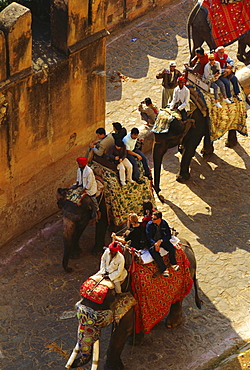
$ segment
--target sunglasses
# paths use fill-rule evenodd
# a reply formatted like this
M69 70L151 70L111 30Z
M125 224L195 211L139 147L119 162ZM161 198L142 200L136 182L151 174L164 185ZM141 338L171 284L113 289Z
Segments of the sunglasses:
M159 218L152 218L152 220L157 220Z
M216 59L209 59L209 61L214 61Z

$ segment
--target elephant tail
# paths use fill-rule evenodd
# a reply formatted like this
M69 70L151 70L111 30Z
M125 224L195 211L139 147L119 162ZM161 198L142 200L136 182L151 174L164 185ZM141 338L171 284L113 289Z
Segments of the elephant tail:
M196 277L196 273L195 272L193 279L195 291L195 299L196 305L200 310L201 308L203 303L201 299L199 298L198 291L198 286Z
M191 28L194 21L200 8L200 7L199 3L197 3L192 10L189 15L187 23L187 27L188 39L190 55L192 58L191 41Z

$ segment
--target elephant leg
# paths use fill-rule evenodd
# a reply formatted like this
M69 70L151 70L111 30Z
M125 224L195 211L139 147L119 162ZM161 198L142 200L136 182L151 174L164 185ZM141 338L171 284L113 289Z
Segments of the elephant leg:
M238 143L237 139L236 130L229 130L228 133L228 138L225 144L225 146L231 148L237 145Z
M134 311L132 307L127 313L120 321L116 328L112 333L107 354L107 358L106 363L103 370L123 370L124 366L122 362L120 357L126 341L128 337L132 334L134 326Z
M105 238L107 230L108 225L108 221L106 207L104 197L99 206L101 214L101 218L99 220L96 224L95 231L95 243L91 251L91 253L95 254L96 253L102 252L102 249L105 245Z
M182 301L177 301L177 302L171 305L170 311L166 319L166 320L165 324L167 328L172 328L176 327L181 324L182 320Z
M70 268L68 267L68 263L70 256L72 252L73 246L72 241L73 243L73 238L75 230L75 223L72 221L66 218L64 218L63 221L63 234L64 248L63 259L62 264L65 271L69 273L72 272L72 268Z
M185 143L181 161L180 166L180 172L176 180L181 183L183 183L190 178L189 168L192 157L195 155L195 151L201 140L203 135L199 135L197 138L192 137Z
M75 226L75 231L72 238L72 252L71 250L70 258L77 258L82 251L79 245L79 241L81 236L87 225L88 224L84 223L78 222Z
M165 143L163 142L156 142L154 143L153 152L154 172L154 188L157 194L161 191L160 186L160 177L162 161L163 157L166 152L168 148L169 147L165 147Z

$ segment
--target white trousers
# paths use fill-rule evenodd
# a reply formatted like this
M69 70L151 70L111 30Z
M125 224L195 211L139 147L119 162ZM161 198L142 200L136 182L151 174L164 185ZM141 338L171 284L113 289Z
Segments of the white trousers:
M130 161L126 158L116 166L119 172L119 175L121 183L124 184L126 183L126 171L127 173L127 179L128 181L132 181L132 177L133 167Z

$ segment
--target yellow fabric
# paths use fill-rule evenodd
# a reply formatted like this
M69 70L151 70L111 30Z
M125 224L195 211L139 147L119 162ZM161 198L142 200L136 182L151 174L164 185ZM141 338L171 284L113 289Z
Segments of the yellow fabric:
M214 94L209 93L202 91L208 108L210 120L210 137L211 141L215 141L224 135L228 131L233 129L238 131L242 134L247 136L246 115L246 108L245 97L241 89L240 98L241 96L242 101L240 102L234 98L235 103L231 104L228 104L221 99L219 101L223 108L219 108L215 106Z

